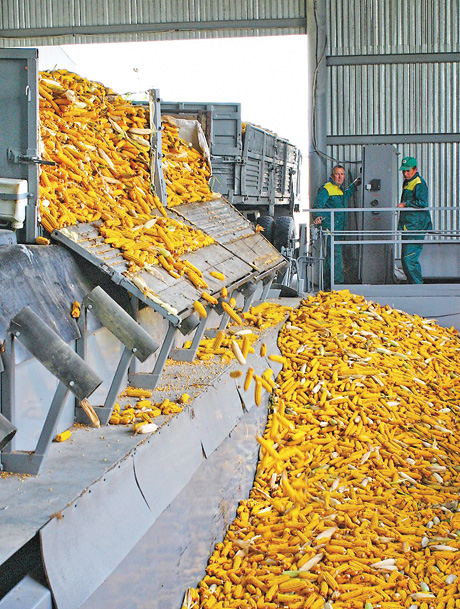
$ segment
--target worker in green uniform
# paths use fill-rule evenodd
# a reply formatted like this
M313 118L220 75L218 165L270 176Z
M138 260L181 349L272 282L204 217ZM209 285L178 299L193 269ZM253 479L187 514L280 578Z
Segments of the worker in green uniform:
M416 158L411 157L404 157L400 169L403 173L404 179L401 198L398 208L410 208L423 210L428 207L428 188L425 181L418 173ZM427 231L432 229L430 212L426 209L424 211L414 212L400 212L398 226L398 230L403 231L402 240L423 240ZM409 283L414 284L423 284L423 279L419 259L423 244L403 244L401 254L402 267Z
M319 189L312 208L322 210L321 215L314 213L313 216L314 224L321 227L324 231L331 231L331 214L326 211L328 209L336 209L347 208L348 201L355 192L357 187L361 182L361 177L356 178L346 190L342 189L345 179L345 172L344 167L340 165L336 165L332 170L330 180ZM331 248L330 237L327 237L325 247L325 254L323 274L324 278L324 290L330 290L331 286ZM343 273L342 245L334 245L334 283L339 284L344 282ZM334 232L343 231L347 225L347 213L334 213Z

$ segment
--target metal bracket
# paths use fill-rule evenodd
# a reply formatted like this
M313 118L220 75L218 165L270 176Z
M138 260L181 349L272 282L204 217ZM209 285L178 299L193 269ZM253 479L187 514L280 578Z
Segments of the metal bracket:
M38 441L34 451L18 451L10 452L9 447L3 450L2 457L2 463L5 470L9 472L20 473L25 473L33 475L38 475L42 467L49 447L55 434L55 427L67 397L69 390L65 383L59 382L57 387L47 416Z
M244 312L248 312L254 298L257 288L257 283L251 281L241 286L240 291L244 298L244 304L242 310Z
M7 149L7 158L9 162L16 163L28 163L40 165L47 165L54 166L57 164L53 161L44 160L36 156L32 156L16 152L10 149Z
M129 374L128 380L130 385L134 387L146 389L155 389L157 386L163 371L164 366L169 356L173 343L177 329L177 328L170 320L169 326L155 364L153 371L150 373L135 373Z
M9 333L5 342L3 356L5 365L1 384L3 412L8 419L14 422L16 409L15 390L15 340L19 339L24 345L59 381L36 446L34 451L13 451L10 443L2 451L2 464L6 471L17 473L38 474L42 467L55 432L56 427L70 389L80 400L87 397L101 384L102 380L94 374L74 351L28 307L24 307L13 319L10 324Z
M31 197L30 193L20 193L12 194L14 193L8 194L2 194L4 193L0 194L0 200L17 201L27 199L30 195Z
M194 360L202 338L204 334L206 327L207 318L201 318L198 326L195 331L194 337L191 345L189 349L176 349L171 352L171 358L177 361L190 362Z
M265 301L267 297L274 279L274 277L270 276L267 281L264 285L260 299L255 302L258 304L265 302Z
M144 361L158 349L158 345L133 317L115 302L101 287L97 286L83 299L83 320L80 327L83 331L82 338L77 341L77 350L80 355L86 356L86 343L85 339L87 327L87 310L92 311L101 323L105 327L123 344L124 348L103 406L99 407L93 407L102 425L106 425L110 419L118 395L129 368L132 359L135 355L140 361ZM87 417L82 408L77 403L76 408L76 419L80 422L87 422Z

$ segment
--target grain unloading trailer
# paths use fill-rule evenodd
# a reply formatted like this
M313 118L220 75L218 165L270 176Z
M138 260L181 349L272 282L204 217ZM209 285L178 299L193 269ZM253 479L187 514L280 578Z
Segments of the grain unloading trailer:
M4 474L0 503L6 518L1 530L2 603L7 603L10 591L20 599L40 597L45 606L67 607L102 606L98 599L88 600L123 561L139 564L144 546L165 554L168 547L176 569L155 582L153 606L163 606L172 592L180 600L184 585L176 576L193 567L197 547L211 546L237 503L236 487L250 484L257 451L252 438L264 423L264 409L253 408L254 402L242 397L236 381L218 369L210 376L193 361L200 339L208 329L225 329L229 317L221 307L210 307L206 324L196 318L193 305L202 293L183 278L176 279L160 267L128 274L129 265L118 247L109 247L100 236L97 220L53 229L51 246L34 245L42 230L38 221L39 166L44 162L40 149L37 53L35 49L1 50L0 174L2 181L3 222L0 268L2 277L1 336L4 346L1 388L2 414L17 430L6 428L2 459L5 471L23 472L23 477ZM273 275L286 264L282 255L228 202L219 196L205 203L191 203L168 210L168 218L210 237L209 244L183 257L207 279L210 293L218 295L223 286L245 307L266 297ZM144 439L105 425L110 415L118 389L127 383L180 396L187 384L193 386L194 402L177 417L164 417L159 432ZM158 93L153 90L150 101L153 137L152 172L157 192L163 200ZM97 414L102 428L83 427L63 448L51 441L56 433L71 426L75 419L88 423L85 399ZM178 539L171 539L171 522L182 509L186 498L189 514ZM203 518L205 538L197 540L194 519ZM133 523L112 535L118 519L128 517ZM74 302L82 303L82 315L77 319L70 314ZM254 357L253 367L260 370L268 365L264 358ZM192 348L182 349L185 338L192 338ZM158 593L170 579L166 598ZM221 273L225 281L213 279L210 271ZM270 338L273 352L276 337L273 331ZM226 504L217 507L217 495Z
M171 102L162 100L161 105L162 113L171 115L179 119L195 119L200 123L209 146L212 169L212 188L223 195L240 211L263 227L267 238L279 249L290 246L289 240L294 234L293 212L299 212L300 176L302 158L300 150L291 142L268 130L256 125L242 122L240 103L215 103Z

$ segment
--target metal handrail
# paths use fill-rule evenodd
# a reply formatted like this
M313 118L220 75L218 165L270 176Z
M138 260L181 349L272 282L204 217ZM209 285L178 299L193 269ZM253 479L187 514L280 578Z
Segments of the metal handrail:
M334 231L328 228L325 232L319 224L317 228L320 234L330 237L331 277L331 286L334 286L335 273L333 252L336 245L383 245L420 244L420 239L402 239L404 232L398 229L390 230L375 230L366 229ZM407 230L412 235L423 235L429 237L423 244L460 244L460 229L432 229L428 230ZM388 207L378 207L378 213L383 212L393 213L396 217L401 211L418 213L429 211L456 211L460 213L460 207L454 206L434 206L423 208L416 208L406 207L402 208ZM335 226L335 213L375 213L377 208L334 208L320 209L308 208L303 211L319 214L324 213L331 214L331 226ZM391 235L391 238L371 239L336 239L339 234L345 237L361 236L370 234L379 236L384 235ZM324 256L320 256L320 286L323 285L323 266ZM448 239L432 238L440 236L449 237ZM322 240L320 240L320 250L322 244Z

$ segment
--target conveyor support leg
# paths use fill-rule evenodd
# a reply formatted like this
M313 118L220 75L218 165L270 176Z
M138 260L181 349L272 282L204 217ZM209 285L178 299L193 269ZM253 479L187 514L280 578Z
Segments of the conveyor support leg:
M169 326L153 370L151 373L134 373L129 376L129 382L131 386L146 389L155 389L157 386L163 371L164 366L169 356L173 343L177 328L173 323L169 322Z

